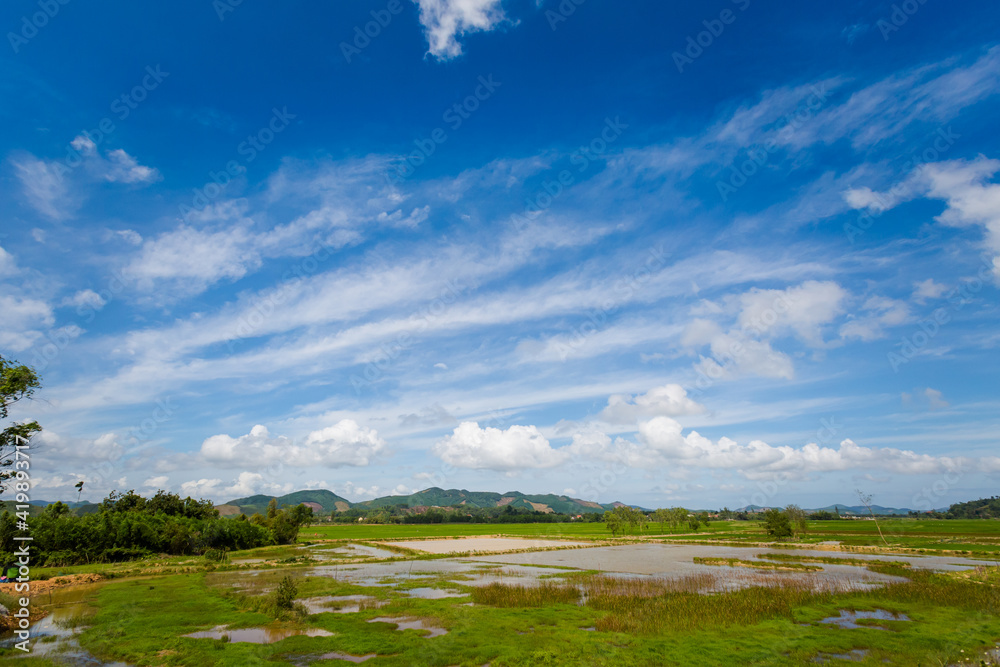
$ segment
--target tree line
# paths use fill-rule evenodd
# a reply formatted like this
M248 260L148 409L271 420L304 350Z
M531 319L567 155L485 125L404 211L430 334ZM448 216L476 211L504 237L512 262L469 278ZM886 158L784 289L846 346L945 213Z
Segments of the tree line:
M112 493L103 500L95 512L75 516L66 504L58 502L49 505L39 514L29 519L32 537L31 550L33 562L46 566L64 566L100 562L118 562L142 558L157 554L184 555L200 555L212 550L221 551L249 549L269 545L295 543L300 527L312 519L312 510L302 505L279 510L275 501L268 508L267 516L221 518L210 500L196 500L161 491L149 499L130 491L123 494ZM13 563L18 519L6 510L0 517L0 566Z

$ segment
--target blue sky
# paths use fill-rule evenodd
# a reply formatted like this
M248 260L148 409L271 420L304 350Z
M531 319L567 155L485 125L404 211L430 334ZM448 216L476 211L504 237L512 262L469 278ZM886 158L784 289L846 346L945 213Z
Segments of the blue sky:
M0 48L0 354L37 368L45 387L13 416L39 419L34 496L71 498L77 480L95 501L112 489L170 490L221 501L244 495L327 487L352 501L435 486L495 491L556 492L592 500L695 507L852 502L859 487L881 504L926 509L997 492L1000 249L1000 41L1000 12L995 3L800 3L745 0L692 3L460 0L319 3L181 2L162 7L14 1L0 9L6 43Z

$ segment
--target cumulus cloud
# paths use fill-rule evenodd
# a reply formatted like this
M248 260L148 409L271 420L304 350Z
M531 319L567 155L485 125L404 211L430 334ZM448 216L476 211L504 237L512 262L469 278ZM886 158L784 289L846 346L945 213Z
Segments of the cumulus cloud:
M505 20L501 0L413 0L419 5L419 19L429 43L429 53L435 57L444 60L454 58L462 53L462 47L458 40L463 35L474 32L491 30Z
M120 443L121 438L115 433L111 432L105 433L94 439L66 436L49 429L43 429L34 439L37 443L36 449L39 457L48 461L64 463L68 461L73 462L103 462L120 460L125 453L125 447Z
M796 338L813 347L825 346L823 334L825 328L843 313L848 292L833 281L808 281L785 289L753 289L718 302L702 301L691 312L698 317L689 322L682 336L681 343L696 350L708 345L712 356L700 356L695 369L714 380L731 379L742 376L753 376L790 379L794 376L794 366L789 356L773 347L774 341L789 337Z
M369 465L374 457L384 449L385 443L378 435L377 431L359 426L354 420L345 419L332 426L309 433L300 445L285 436L273 436L265 426L257 425L246 435L235 438L225 434L209 437L202 444L200 452L205 461L217 464L245 467L257 466L264 467L279 464L304 468L316 466L335 467Z
M855 469L876 470L905 474L935 474L968 468L971 464L970 459L920 454L908 450L863 447L848 439L841 442L837 449L810 443L798 448L783 446L775 447L757 439L744 446L726 437L713 441L694 431L684 435L681 425L669 417L658 417L640 425L638 439L641 446L636 446L625 452L632 466L677 464L707 468L736 469L749 478L767 477L777 474L799 477L814 473ZM984 459L977 464L980 468L1000 470L1000 458Z
M484 469L507 472L531 468L548 468L566 462L569 453L551 448L549 441L533 426L514 425L505 430L490 427L482 428L476 422L463 422L454 431L452 435L438 442L431 451L445 462L460 468Z
M45 301L9 294L0 294L0 349L6 348L15 352L19 352L28 348L43 335L40 329L51 326L54 322L54 316L51 308Z
M169 480L167 476L156 476L146 479L143 483L143 487L150 489L166 489Z
M63 305L81 307L89 307L96 310L102 308L106 303L105 299L93 290L85 289L77 292L72 296L64 300Z
M197 498L207 498L226 501L238 498L264 493L272 495L284 495L291 492L295 486L291 483L279 484L266 481L262 474L247 471L241 473L227 485L219 478L192 480L181 484L181 495Z
M633 396L618 394L610 396L607 407L598 415L600 419L611 423L624 424L647 418L658 416L675 416L697 414L704 412L705 408L688 397L685 389L676 383L650 389L646 394Z

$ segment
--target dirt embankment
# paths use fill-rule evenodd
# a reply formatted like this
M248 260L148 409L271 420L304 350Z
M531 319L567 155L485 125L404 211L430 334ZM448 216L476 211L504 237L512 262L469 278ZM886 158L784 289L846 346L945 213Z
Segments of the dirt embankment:
M45 580L32 581L30 585L30 593L32 596L48 592L57 588L101 581L105 579L103 575L95 573L84 573L82 574L64 575ZM10 592L13 594L13 588Z

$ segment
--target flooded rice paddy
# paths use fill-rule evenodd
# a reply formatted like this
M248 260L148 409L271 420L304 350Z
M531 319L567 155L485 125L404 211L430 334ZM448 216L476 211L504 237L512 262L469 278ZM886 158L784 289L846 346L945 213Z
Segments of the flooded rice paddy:
M209 586L230 588L254 595L267 594L286 573L297 579L326 578L362 587L392 588L391 594L320 596L297 600L311 614L349 614L378 609L397 599L411 598L432 600L467 597L469 588L498 583L530 586L584 572L602 572L613 581L648 580L671 581L701 577L708 583L700 589L709 592L788 582L806 583L819 590L859 590L903 579L867 570L863 562L893 561L907 563L910 567L941 571L967 570L982 562L958 557L875 554L805 549L780 549L651 543L591 547L588 543L508 538L461 538L434 540L395 541L386 544L436 555L500 552L495 554L415 559L402 559L399 552L366 544L313 545L303 550L311 558L335 562L303 567L281 567L208 573L204 580ZM45 656L61 665L105 665L80 647L77 637L97 609L92 603L102 584L89 584L59 589L36 597L33 604L47 608L51 614L32 625L33 656ZM219 626L183 636L193 639L222 639L268 645L292 636L327 637L332 633L316 628L295 629L272 627L238 628ZM804 572L707 565L695 562L695 558L735 559L774 565L776 560L767 557L854 559L855 564L808 561L820 570ZM908 617L884 611L844 611L820 622L849 630L859 628L886 629L876 621L908 621ZM377 617L367 622L392 624L397 631L416 630L423 639L432 639L448 632L425 618ZM310 659L363 662L377 656L373 654L323 653ZM858 660L865 656L854 653L821 655L817 661Z
M588 543L548 539L509 538L491 537L467 537L465 538L433 539L386 542L387 545L433 554L442 554L546 549L557 549L590 546Z

